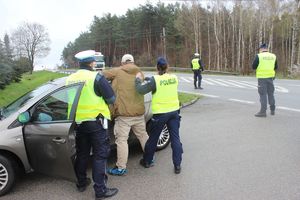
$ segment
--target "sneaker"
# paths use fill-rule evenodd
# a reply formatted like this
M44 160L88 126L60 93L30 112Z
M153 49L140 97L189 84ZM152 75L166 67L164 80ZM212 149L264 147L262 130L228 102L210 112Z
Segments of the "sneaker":
M194 87L194 89L197 89L197 87Z
M80 192L84 192L86 190L87 186L89 186L91 183L91 179L90 178L86 178L86 183L84 185L80 186L79 185L77 182L76 186L78 191Z
M174 170L175 174L180 174L181 170L181 166L180 165L178 166L174 166Z
M115 168L111 168L107 170L107 174L108 173L112 175L122 176L127 175L128 172L127 169L120 169L117 167L113 167Z
M204 88L201 87L199 87L197 88L202 90Z
M261 111L257 113L254 115L257 117L266 117L266 112L261 112Z
M107 188L105 193L103 195L99 196L96 195L95 200L101 200L106 198L111 197L117 194L118 193L118 189L116 188Z
M153 159L150 163L146 163L143 158L140 160L140 165L141 165L146 168L150 168L150 167L154 166L154 162Z

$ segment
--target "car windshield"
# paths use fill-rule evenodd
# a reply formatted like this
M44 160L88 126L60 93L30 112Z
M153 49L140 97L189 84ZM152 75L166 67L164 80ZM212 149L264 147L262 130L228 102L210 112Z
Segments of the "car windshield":
M52 87L53 87L53 84L49 83L44 85L43 85L37 88L36 89L29 92L19 98L7 106L1 109L0 118L5 118L9 116L15 112L29 101L29 100L38 96L44 92L48 90Z

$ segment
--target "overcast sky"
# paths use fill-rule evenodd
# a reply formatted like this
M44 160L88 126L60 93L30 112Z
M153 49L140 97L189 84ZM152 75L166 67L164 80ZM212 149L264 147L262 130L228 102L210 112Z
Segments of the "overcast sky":
M94 16L102 17L103 14L110 13L120 16L125 14L128 9L133 9L145 4L148 0L67 0L0 0L0 37L3 42L5 32L11 35L12 31L18 27L24 21L32 23L35 22L43 25L47 30L51 40L50 53L47 57L37 60L35 64L37 66L45 66L48 68L53 68L57 64L61 64L60 58L63 49L69 41L73 41L78 37L81 32L87 31L89 26L92 22ZM151 0L150 3L155 5L159 0Z

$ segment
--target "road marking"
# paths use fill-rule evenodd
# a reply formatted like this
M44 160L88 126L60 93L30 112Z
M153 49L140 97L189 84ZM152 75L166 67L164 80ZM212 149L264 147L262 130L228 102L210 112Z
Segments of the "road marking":
M300 109L289 108L287 107L278 106L275 108L279 109L291 111L300 112Z
M280 86L275 86L275 91L284 93L288 93L288 89L285 88Z
M228 80L234 82L238 84L245 85L243 86L249 87L255 89L257 89L257 86L254 86L248 83L243 83L242 81Z
M184 80L186 82L190 83L191 81L183 77L180 77L180 79Z
M215 85L215 84L210 82L205 79L201 81L209 85Z
M206 79L208 80L219 85L225 86L227 87L230 86L219 81L208 78Z
M226 84L232 85L239 88L246 88L244 86L240 85L240 83L237 82L235 83L233 81L227 80L215 79L217 80L225 83ZM235 84L237 83L239 84Z
M236 99L228 99L228 100L236 102L244 103L251 104L255 104L255 102L251 101L242 100Z

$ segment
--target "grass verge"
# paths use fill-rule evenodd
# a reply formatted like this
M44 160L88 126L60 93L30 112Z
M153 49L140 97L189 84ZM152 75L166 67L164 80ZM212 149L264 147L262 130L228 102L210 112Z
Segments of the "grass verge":
M179 92L179 100L181 104L185 104L194 100L201 98L201 96L199 95L191 94L187 93Z
M66 76L65 74L57 73L46 71L36 71L31 74L27 73L23 74L22 79L19 83L12 83L5 88L4 90L0 90L0 107L6 106L7 105L16 99L28 92L45 83L51 80L61 77Z
M21 82L17 83L13 83L7 86L4 90L0 90L0 107L6 106L7 105L13 101L26 93L47 82L54 79L61 77L66 76L66 74L57 73L46 71L36 71L38 72L33 72L33 74L27 74L27 73L23 75ZM191 94L180 92L179 93L179 101L183 104L185 104L194 100L201 97L199 95Z

